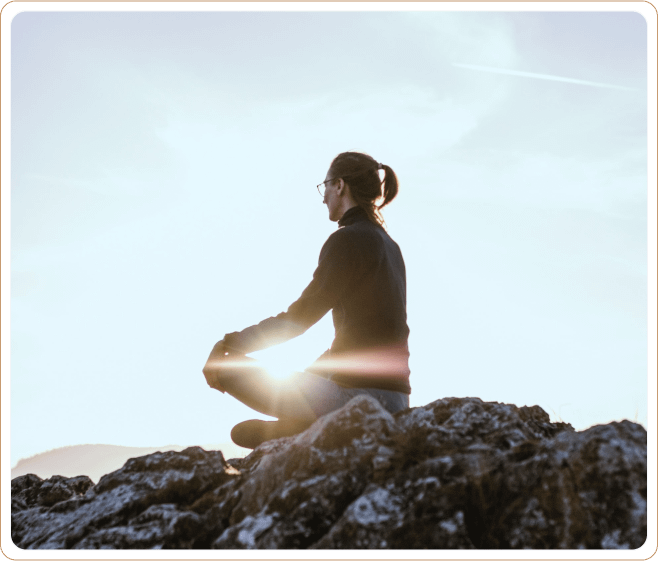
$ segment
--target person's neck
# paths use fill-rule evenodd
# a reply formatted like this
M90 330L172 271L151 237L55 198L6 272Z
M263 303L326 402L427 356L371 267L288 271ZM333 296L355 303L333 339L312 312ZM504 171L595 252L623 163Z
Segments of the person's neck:
M352 208L359 206L353 200L349 199L344 199L339 206L340 213L340 217L344 216L346 212Z
M352 207L345 212L338 221L339 228L340 227L347 225L359 220L358 216L364 215L365 217L365 213L360 205L356 205Z

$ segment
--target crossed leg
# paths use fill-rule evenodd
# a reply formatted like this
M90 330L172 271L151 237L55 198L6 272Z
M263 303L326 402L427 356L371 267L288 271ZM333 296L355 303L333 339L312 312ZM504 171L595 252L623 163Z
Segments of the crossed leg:
M236 444L248 448L254 448L266 440L297 434L310 426L318 417L326 412L324 402L335 389L335 384L325 379L310 373L300 372L295 373L285 380L273 379L256 360L250 357L239 355L216 362L210 374L206 374L209 385L225 391L251 408L262 413L280 419L276 421L249 420L236 425L231 432L231 438Z

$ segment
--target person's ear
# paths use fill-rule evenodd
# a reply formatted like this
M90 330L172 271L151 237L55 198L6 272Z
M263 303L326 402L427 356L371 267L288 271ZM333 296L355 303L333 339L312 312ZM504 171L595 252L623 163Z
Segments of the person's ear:
M337 181L337 185L336 189L337 195L341 196L345 190L346 189L346 185L343 179L339 178Z

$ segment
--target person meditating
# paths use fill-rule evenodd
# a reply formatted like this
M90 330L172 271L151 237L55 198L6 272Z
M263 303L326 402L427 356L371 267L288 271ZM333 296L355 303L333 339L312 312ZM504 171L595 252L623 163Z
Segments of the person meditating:
M274 421L250 420L238 424L232 429L231 438L239 447L254 448L265 441L302 432L320 417L342 407L355 396L365 394L374 397L391 414L409 407L409 362L405 264L399 247L386 232L380 210L398 194L398 181L393 169L360 152L344 152L334 158L323 181L317 187L329 212L329 218L340 226L327 240L321 250L318 266L309 285L287 311L238 332L229 333L213 347L203 371L209 387L229 394L255 410L278 419ZM331 309L336 334L331 348L303 372L297 372L285 380L276 380L254 359L245 355L289 340L303 333L322 318Z

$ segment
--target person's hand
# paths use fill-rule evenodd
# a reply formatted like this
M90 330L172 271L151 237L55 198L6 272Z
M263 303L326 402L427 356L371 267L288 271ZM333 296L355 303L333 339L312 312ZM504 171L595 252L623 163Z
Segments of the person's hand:
M225 389L221 385L218 380L219 376L220 366L221 361L225 359L228 355L228 351L224 339L215 344L211 352L203 369L203 373L209 386L224 393Z

